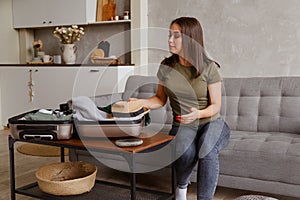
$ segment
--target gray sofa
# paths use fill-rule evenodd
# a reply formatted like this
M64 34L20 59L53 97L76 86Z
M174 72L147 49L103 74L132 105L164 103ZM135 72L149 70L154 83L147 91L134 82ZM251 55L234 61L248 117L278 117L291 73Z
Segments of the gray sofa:
M221 113L231 129L231 134L228 146L220 152L220 173L218 185L220 186L296 197L300 197L300 77L262 77L258 78L224 78L224 82L222 90L223 96ZM130 97L145 98L152 96L156 91L158 81L156 77L144 76L130 76L125 87L125 92L121 94L107 95L96 97L95 101L97 105L104 106L121 99L125 100ZM172 118L172 113L169 104L159 110L152 110L150 114L151 118L151 124L143 129L143 132L151 133L162 132L167 134L171 126ZM82 160L102 165L97 161L87 151L71 150L70 155L70 160ZM100 155L108 162L112 159L116 161L116 165L123 165L124 160L104 155ZM194 173L191 179L192 183L196 181L196 167Z

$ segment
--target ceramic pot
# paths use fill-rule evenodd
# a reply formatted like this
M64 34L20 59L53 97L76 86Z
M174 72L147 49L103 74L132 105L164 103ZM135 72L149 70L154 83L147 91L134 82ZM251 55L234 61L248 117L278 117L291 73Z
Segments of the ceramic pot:
M74 45L76 44L63 44L61 47L62 53L62 57L65 64L75 64L76 60L76 56L77 46Z

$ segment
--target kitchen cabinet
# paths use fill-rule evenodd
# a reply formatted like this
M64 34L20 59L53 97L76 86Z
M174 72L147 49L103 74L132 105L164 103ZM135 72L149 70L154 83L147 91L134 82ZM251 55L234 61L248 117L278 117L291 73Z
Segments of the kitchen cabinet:
M76 96L94 96L103 94L107 94L123 92L128 77L134 74L134 66L120 66L100 67L96 66L70 67L61 67L55 66L43 67L22 67L0 67L1 102L2 104L2 124L6 126L8 118L34 109L47 108L58 108L60 103L64 103ZM32 78L32 85L33 99L30 98L30 85L29 83Z
M58 26L74 24L86 24L91 22L95 22L96 16L97 0L13 0L13 22L14 28L32 28L37 27Z

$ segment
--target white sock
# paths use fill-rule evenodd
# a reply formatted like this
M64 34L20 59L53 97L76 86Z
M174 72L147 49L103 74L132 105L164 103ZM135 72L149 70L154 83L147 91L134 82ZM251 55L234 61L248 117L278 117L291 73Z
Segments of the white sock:
M177 187L176 192L176 200L186 200L187 198L186 199L187 193L187 188L182 189Z

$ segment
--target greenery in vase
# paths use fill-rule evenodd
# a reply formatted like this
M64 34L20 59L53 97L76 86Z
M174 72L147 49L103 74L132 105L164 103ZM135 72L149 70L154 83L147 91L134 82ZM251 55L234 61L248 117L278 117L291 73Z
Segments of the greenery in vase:
M80 27L77 26L77 25L73 25L70 27L56 27L53 33L54 37L57 37L62 44L73 44L77 41L80 41L84 34L84 28Z

